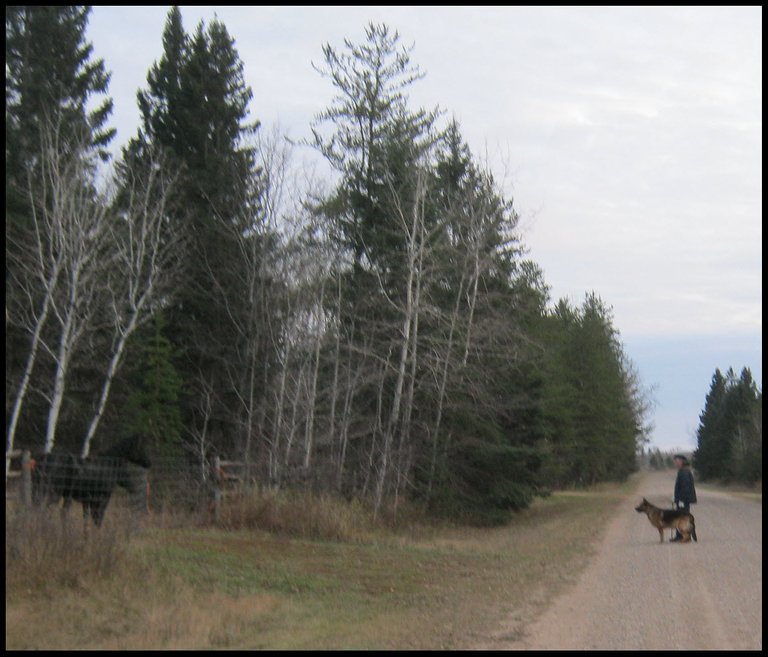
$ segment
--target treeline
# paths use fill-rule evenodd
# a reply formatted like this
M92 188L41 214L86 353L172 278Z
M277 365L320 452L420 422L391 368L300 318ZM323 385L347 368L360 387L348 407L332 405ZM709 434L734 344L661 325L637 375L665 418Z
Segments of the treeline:
M750 369L745 367L738 377L730 367L724 376L719 369L715 371L700 419L697 435L697 447L693 457L693 464L702 479L714 479L752 484L762 479L762 393L753 379Z
M646 450L641 449L639 458L642 465L649 468L656 470L670 469L674 467L674 451L663 452L658 448Z
M376 513L408 499L437 514L501 519L550 487L625 478L634 468L637 447L644 439L648 403L620 341L609 307L593 292L578 307L563 299L552 306L542 270L524 255L516 210L488 169L472 154L456 121L446 121L441 110L411 107L407 91L424 76L397 34L384 25L368 25L362 42L323 46L317 70L336 94L310 125L312 137L297 147L248 116L253 95L233 40L219 19L186 33L178 7L170 9L163 35L162 51L137 96L142 124L106 175L100 163L109 159L109 74L85 39L88 7L12 7L6 9L6 285L7 313L6 370L7 446L88 451L130 433L147 437L155 454L203 461L215 452L246 461L250 477L271 487L310 486L369 501ZM327 181L313 178L292 164L298 147L317 149L333 171Z

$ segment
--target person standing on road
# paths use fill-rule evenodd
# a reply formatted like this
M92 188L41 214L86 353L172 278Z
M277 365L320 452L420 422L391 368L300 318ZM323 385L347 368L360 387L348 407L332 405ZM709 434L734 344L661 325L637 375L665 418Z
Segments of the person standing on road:
M675 465L678 470L674 490L674 503L676 508L689 512L690 510L690 505L697 502L693 476L687 457L682 454L676 454L673 458ZM676 536L671 541L678 541L682 539L680 532L676 531Z

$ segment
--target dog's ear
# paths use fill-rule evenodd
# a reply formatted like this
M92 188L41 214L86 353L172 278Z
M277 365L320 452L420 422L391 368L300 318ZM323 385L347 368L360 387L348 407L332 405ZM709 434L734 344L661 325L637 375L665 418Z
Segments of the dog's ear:
M645 498L643 498L643 502L647 503L647 499Z

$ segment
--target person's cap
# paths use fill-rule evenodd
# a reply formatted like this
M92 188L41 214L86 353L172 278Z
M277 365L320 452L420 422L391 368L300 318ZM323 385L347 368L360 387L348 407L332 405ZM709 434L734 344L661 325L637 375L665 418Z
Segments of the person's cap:
M685 462L688 460L686 456L682 454L675 454L673 457L673 459L679 459Z

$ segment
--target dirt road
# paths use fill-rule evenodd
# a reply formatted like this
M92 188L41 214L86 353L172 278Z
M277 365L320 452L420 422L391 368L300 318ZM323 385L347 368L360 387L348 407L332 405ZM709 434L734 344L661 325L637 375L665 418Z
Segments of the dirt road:
M693 506L699 542L690 544L668 543L670 532L665 530L665 544L660 544L657 530L651 526L645 515L636 513L633 508L644 496L659 506L670 507L674 475L668 472L648 474L632 497L619 507L600 545L598 554L573 586L558 597L535 618L521 626L519 614L482 647L496 649L762 649L762 504L723 493L697 490L699 503Z

